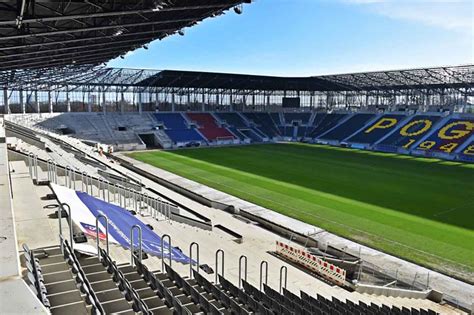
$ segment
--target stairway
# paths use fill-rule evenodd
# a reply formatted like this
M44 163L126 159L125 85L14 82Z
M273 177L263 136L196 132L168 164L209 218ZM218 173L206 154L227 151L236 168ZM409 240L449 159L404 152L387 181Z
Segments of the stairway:
M73 274L69 266L64 259L59 246L37 251L35 257L39 259L45 286L47 291L46 295L50 302L51 307L50 309L52 314L90 314L91 307L86 304L82 294L76 285Z

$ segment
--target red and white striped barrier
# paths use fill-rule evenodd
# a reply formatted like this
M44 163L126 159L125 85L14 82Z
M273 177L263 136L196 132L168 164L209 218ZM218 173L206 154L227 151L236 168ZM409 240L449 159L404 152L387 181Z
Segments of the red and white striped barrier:
M305 267L330 281L335 283L339 285L344 285L346 277L346 270L325 261L316 256L315 256L303 249L298 249L284 243L277 241L276 246L277 253L290 260L296 263Z

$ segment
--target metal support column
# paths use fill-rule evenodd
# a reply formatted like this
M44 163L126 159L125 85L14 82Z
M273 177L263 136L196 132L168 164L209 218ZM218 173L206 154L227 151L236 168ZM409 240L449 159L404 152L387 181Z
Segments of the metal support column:
M36 108L38 114L40 114L41 111L39 102L38 97L38 92L36 89L34 92L34 96Z
M142 94L140 90L138 93L138 111L141 116L142 113Z
M171 111L174 112L175 110L175 94L173 90L171 97L171 107L172 105Z
M53 113L53 106L52 97L51 93L52 95L52 91L50 88L48 91L48 101L49 113Z
M19 91L19 100L21 108L22 113L25 114L26 112L26 110L25 103L23 98L24 94L23 96L23 91L21 88Z
M123 115L125 109L124 107L125 105L124 92L125 91L121 90L121 96L120 107L120 111Z
M104 115L105 115L107 111L106 108L106 94L105 90L103 91L102 92L102 101L103 111ZM99 97L100 99L100 96Z
M66 98L67 112L71 112L71 107L69 95L69 87L67 84L66 89Z
M8 90L7 86L4 86L3 90L4 106L4 113L6 114L10 114L9 99L8 94Z

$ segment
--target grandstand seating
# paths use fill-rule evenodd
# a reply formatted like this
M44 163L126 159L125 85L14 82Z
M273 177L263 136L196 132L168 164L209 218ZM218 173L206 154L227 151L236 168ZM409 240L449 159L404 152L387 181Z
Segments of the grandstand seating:
M386 136L396 128L406 117L405 115L397 114L386 114L376 119L373 123L346 140L347 141L352 143L372 145Z
M311 117L311 113L284 113L284 120L286 124L290 124L294 121L298 121L302 123L301 124L305 125L309 124L310 119Z
M232 140L236 138L227 128L219 127L216 121L212 115L208 113L187 113L188 118L199 126L198 128L201 133L205 137L210 141L215 141L221 139Z
M465 147L459 152L458 156L460 160L468 162L474 162L474 139L470 140L472 141L466 143Z
M396 152L398 148L409 149L419 140L431 132L441 117L440 116L426 115L415 115L408 121L386 138L382 142L378 144L377 148L386 151L391 151Z
M249 113L247 112L242 114L249 120L253 122L257 125L257 129L262 132L269 138L280 136L278 129L275 124L274 120L270 115L269 113L264 113L260 112L256 113Z
M453 153L474 134L474 119L470 118L465 119L461 118L453 118L448 120L444 123L428 137L418 144L416 149L418 150L442 152L447 153Z
M292 141L298 140L328 142L334 144L346 142L353 148L370 149L387 152L406 153L452 159L462 159L471 161L471 157L461 152L474 132L472 116L455 114L447 116L439 113L426 113L409 116L403 113L389 113L378 116L374 113L314 113L220 112L210 113L206 112L192 113L171 112L138 114L134 113L81 113L47 114L41 117L33 115L29 118L35 125L61 132L66 129L75 137L112 145L120 150L143 149L147 145L160 145L165 148L176 146L225 143L219 139L239 140L243 143L256 143L277 138ZM164 129L157 129L157 125Z
M328 114L322 113L324 114L318 114L316 115L315 120L313 124L314 128L309 132L308 136L315 138L317 138L321 135L337 125L345 116L346 118L346 114L338 114L334 113Z
M234 127L238 129L242 128L246 128L248 127L244 120L238 113L234 112L220 112L214 114L220 119L225 122L229 125Z
M185 119L184 118L181 113L155 113L154 116L157 121L163 123L166 128L169 129L179 130L188 129L188 126Z
M289 138L293 138L294 134L294 127L292 126L278 126L278 128L280 132L281 136Z
M365 124L375 117L375 114L361 113L359 114L355 114L345 121L333 129L326 133L319 138L326 140L331 140L342 141L356 132L365 126Z
M181 113L154 113L154 117L158 122L163 124L166 129L164 130L167 136L176 144L182 143L197 142L205 142L205 140L201 134L193 128L189 128L187 123L185 119Z

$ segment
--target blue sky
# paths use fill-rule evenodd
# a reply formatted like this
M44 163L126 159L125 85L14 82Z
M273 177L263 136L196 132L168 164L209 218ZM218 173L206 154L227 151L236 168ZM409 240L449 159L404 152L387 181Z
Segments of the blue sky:
M255 0L251 5L245 5L243 15L238 15L231 11L219 17L207 20L194 27L186 29L184 37L176 35L150 44L148 50L138 49L128 54L125 58L111 61L108 66L138 68L191 70L290 76L304 76L326 74L474 63L474 30L473 19L474 1L468 0L270 0Z

